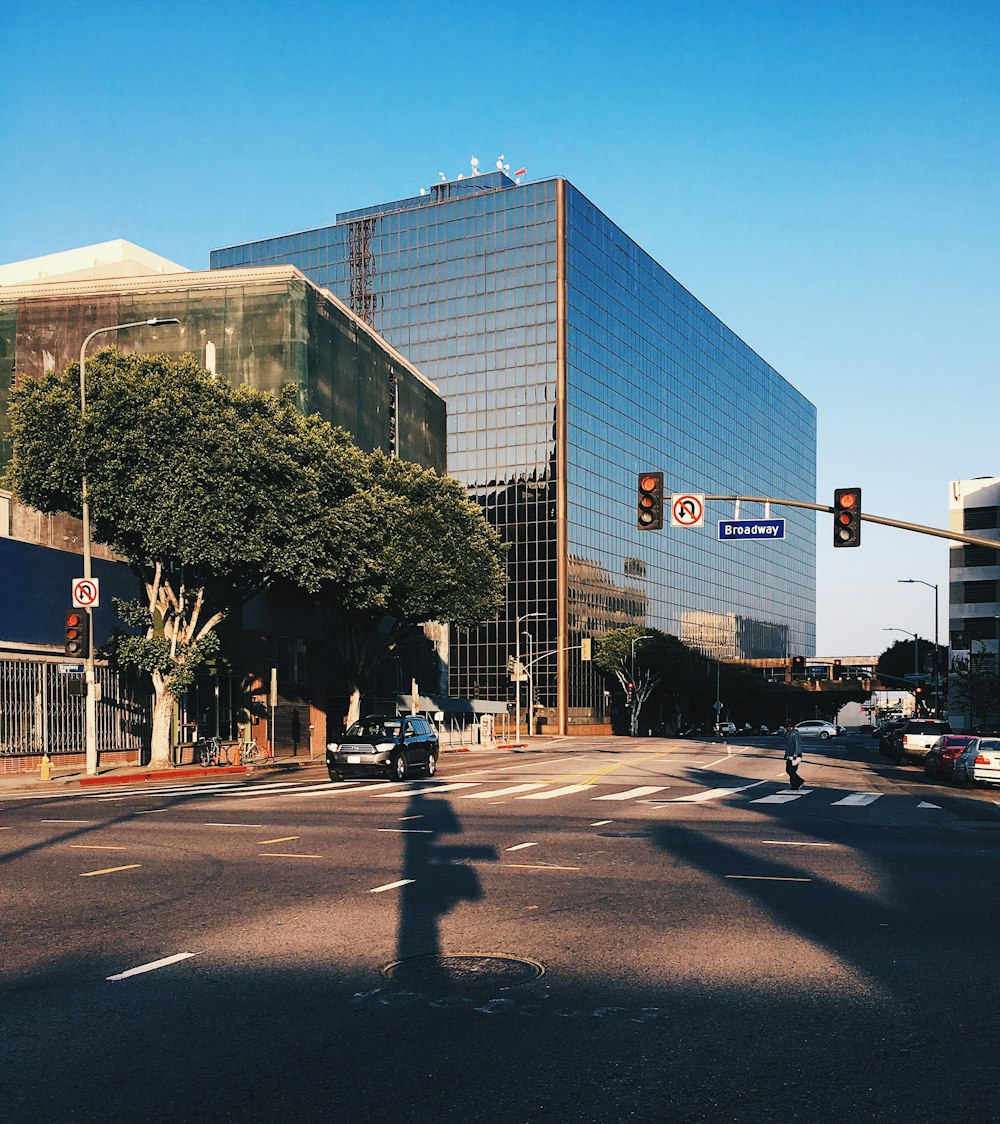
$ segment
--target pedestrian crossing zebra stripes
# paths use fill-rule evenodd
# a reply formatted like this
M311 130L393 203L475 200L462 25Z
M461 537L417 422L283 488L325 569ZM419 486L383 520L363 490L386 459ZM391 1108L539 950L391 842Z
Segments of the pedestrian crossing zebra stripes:
M345 800L403 800L417 796L446 796L452 800L503 803L514 801L555 801L574 798L600 802L641 805L651 810L673 806L742 803L749 805L784 805L802 801L846 808L868 808L880 800L884 793L804 788L795 791L780 788L757 796L760 788L777 782L749 780L746 784L690 790L673 785L643 785L620 789L592 783L565 783L563 778L506 784L501 780L470 780L450 782L442 778L416 780L408 782L358 780L343 782L281 780L263 783L242 779L190 784L134 785L116 786L113 790L83 791L0 793L0 801L75 799L116 803L140 798L167 801L241 800L258 802L285 797ZM938 805L923 801L917 807L929 810L939 809Z

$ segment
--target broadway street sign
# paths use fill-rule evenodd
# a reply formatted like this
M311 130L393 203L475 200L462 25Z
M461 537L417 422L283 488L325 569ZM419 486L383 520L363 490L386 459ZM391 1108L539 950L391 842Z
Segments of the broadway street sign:
M785 519L776 519L742 520L721 520L718 525L718 537L720 541L775 539L783 539L785 535Z

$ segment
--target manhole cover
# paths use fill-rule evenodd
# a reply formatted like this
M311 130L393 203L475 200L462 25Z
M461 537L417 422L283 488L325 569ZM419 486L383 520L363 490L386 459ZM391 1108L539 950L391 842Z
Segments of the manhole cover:
M425 955L394 961L381 968L381 974L388 980L409 987L425 989L445 989L450 991L507 989L538 979L544 972L544 967L533 960L501 954L460 953L449 955Z

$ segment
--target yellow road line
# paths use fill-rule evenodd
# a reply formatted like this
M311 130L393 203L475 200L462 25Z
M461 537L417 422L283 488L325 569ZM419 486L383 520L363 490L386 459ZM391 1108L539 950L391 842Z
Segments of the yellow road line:
M90 877L113 873L126 870L138 868L142 864L130 864L127 865L88 872L81 874L80 877Z
M127 848L123 846L99 845L68 845L73 849L90 849L97 850L120 851L126 850Z
M649 759L648 754L616 763L599 770L585 777L581 774L567 779L572 780L580 779L581 783L594 784L600 779L620 769L647 759L655 760L669 756L666 752L656 753Z
M299 838L298 836L292 836L290 837L284 837L271 839L262 841L258 841L258 845L274 844L289 841L293 841Z

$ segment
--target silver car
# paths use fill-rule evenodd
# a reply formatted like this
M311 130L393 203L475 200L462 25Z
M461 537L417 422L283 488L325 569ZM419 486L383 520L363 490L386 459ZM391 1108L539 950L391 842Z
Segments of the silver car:
M838 729L836 725L823 720L807 720L797 724L794 728L794 732L805 738L818 738L825 741L838 735Z

